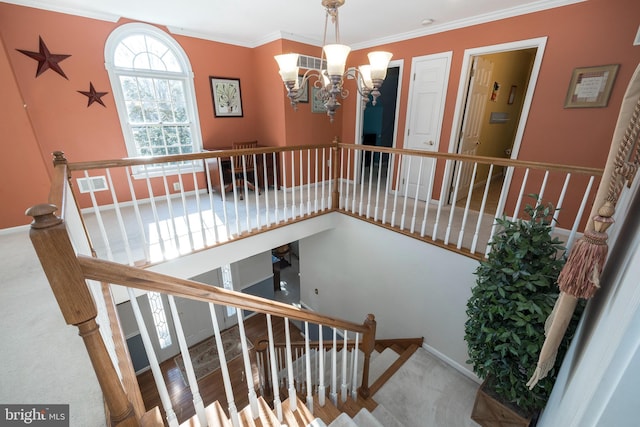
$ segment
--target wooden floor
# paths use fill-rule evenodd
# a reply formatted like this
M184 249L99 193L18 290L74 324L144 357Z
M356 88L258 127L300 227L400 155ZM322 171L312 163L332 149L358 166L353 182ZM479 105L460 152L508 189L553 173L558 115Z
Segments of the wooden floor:
M160 365L161 370L179 423L183 422L195 415L190 388L184 384L180 371L172 357ZM197 381L199 389L205 407L218 399L223 407L227 412L228 405L223 385L221 371L219 369ZM248 403L248 391L244 373L243 358L238 357L228 363L236 407L240 412ZM151 371L149 370L138 375L138 381L147 411L157 405L160 409L166 424L166 418ZM248 339L252 342L267 335L266 315L256 314L244 321L245 331ZM275 342L285 342L284 322L282 318L272 317L273 332ZM258 383L258 372L255 360L255 350L251 349L250 354L254 379L254 385ZM290 333L293 340L300 340L300 330L290 323Z

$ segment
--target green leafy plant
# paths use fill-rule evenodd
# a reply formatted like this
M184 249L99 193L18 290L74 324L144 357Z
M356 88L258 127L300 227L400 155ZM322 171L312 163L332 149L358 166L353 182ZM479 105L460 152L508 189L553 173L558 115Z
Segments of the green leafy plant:
M482 261L476 271L477 279L467 306L468 319L465 325L465 339L468 344L469 361L479 378L488 378L487 386L503 400L518 407L526 415L531 415L544 407L552 388L556 374L556 368L531 391L525 384L535 369L539 353L545 340L544 324L552 310L559 292L557 288L556 281L565 261L564 257L565 249L561 241L551 236L551 223L554 210L553 206L540 203L533 207L528 205L524 211L530 216L528 220L509 220L504 218L497 221L501 231L495 235L490 244L492 248L486 260ZM566 340L558 355L558 364L567 347Z

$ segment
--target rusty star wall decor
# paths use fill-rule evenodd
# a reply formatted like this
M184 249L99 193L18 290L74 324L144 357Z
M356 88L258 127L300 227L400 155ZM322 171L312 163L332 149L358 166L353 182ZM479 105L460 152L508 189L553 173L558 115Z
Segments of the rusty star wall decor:
M41 36L39 36L39 51L35 52L19 49L15 49L18 51L29 57L38 61L38 66L36 74L36 78L49 69L51 69L67 79L68 79L61 67L60 68L59 62L71 56L66 54L51 54Z
M91 106L94 102L100 103L103 107L107 107L106 106L102 100L101 97L109 93L107 92L97 92L94 87L91 81L90 83L90 87L89 91L76 91L88 97L88 102L87 107Z

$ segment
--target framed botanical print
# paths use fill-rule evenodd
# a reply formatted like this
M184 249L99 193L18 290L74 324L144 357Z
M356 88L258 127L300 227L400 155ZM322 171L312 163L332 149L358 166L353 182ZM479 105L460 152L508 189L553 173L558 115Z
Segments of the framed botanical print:
M324 107L324 102L319 96L320 91L321 89L317 87L313 86L312 87L312 95L311 104L312 102L311 111L314 113L326 113L327 111L325 105Z
M235 78L215 77L211 76L210 79L212 95L214 107L214 113L215 117L243 117L240 83L239 79Z

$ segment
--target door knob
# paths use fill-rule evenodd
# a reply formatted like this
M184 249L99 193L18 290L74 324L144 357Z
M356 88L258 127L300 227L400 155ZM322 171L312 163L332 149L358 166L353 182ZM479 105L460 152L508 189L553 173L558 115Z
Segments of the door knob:
M426 143L426 144L430 146L434 146L434 142L435 141L431 140Z

